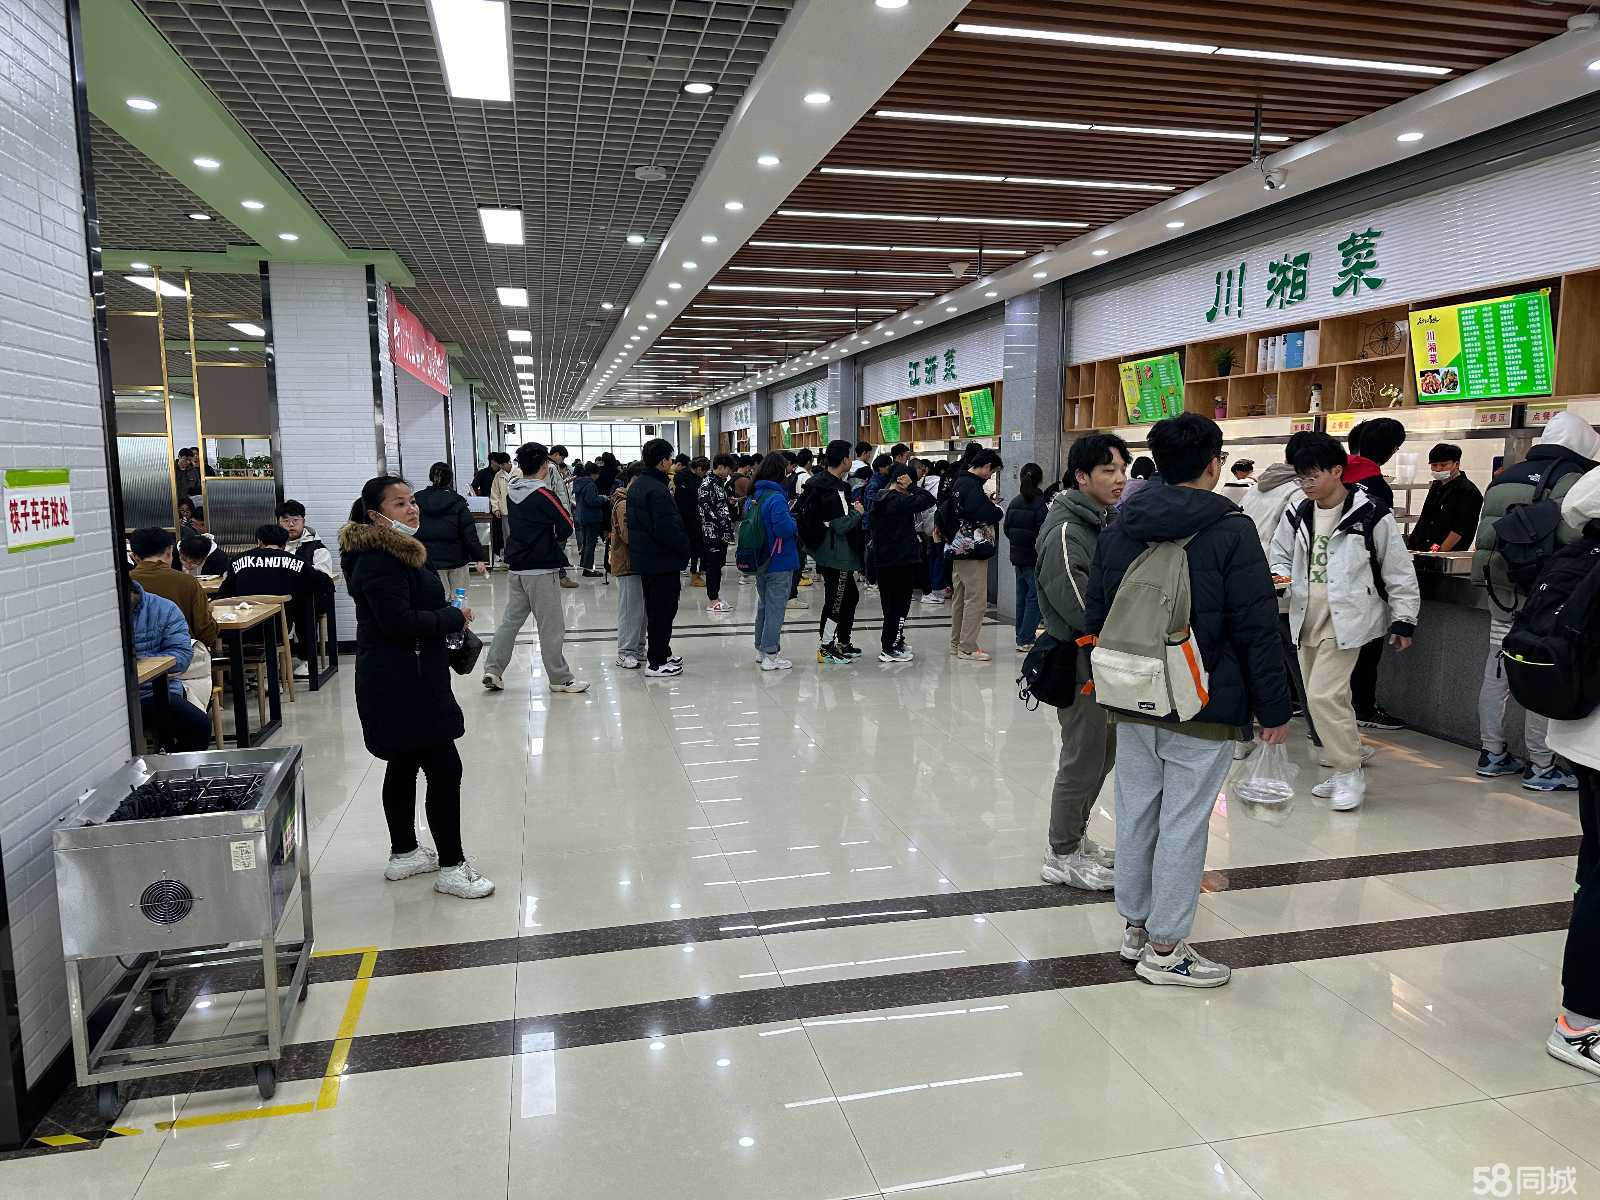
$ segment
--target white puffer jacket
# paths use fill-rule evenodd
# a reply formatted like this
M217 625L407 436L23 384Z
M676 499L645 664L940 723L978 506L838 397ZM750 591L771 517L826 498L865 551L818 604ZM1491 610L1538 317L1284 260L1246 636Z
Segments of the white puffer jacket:
M1550 720L1547 738L1550 748L1568 760L1600 771L1600 709L1586 717L1575 720ZM1587 472L1565 495L1562 508L1563 519L1571 528L1580 529L1589 521L1600 517L1600 466Z
M1347 495L1344 511L1329 543L1328 600L1337 645L1342 649L1356 649L1391 632L1413 633L1420 610L1420 591L1412 561L1391 512L1384 511L1372 528L1376 557L1388 595L1387 604L1379 594L1373 574L1373 561L1359 526L1374 501L1359 487ZM1292 578L1288 593L1291 634L1298 641L1309 599L1309 560L1312 529L1302 528L1298 520L1299 504L1291 504L1283 513L1268 556L1272 573Z

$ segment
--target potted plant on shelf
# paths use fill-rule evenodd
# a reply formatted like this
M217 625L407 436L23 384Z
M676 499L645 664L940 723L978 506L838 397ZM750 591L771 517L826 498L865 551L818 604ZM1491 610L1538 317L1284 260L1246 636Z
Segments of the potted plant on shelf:
M1216 369L1216 376L1221 377L1229 376L1236 362L1236 355L1232 346L1225 345L1216 350L1214 354L1214 362Z

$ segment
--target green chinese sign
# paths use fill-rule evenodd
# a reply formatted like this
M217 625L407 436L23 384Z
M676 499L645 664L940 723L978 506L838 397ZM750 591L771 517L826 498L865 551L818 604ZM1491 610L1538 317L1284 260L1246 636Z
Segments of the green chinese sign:
M1334 297L1355 297L1383 286L1384 278L1379 272L1377 244L1384 234L1381 230L1369 227L1360 231L1353 231L1336 245L1339 263L1332 280L1323 284ZM1285 311L1306 300L1314 285L1312 276L1313 250L1284 251L1266 263L1265 280L1260 283L1259 302L1264 310ZM1247 263L1241 260L1236 268L1231 266L1215 271L1212 300L1205 312L1205 320L1210 324L1222 317L1245 317L1247 305Z
M898 443L900 439L900 418L896 404L882 405L876 410L880 434L884 443Z
M955 347L948 347L941 354L935 353L907 361L908 385L914 388L958 382L956 351Z
M1184 384L1179 356L1174 352L1162 356L1120 364L1119 369L1124 402L1130 424L1153 423L1184 411Z
M959 398L965 432L967 437L993 437L996 430L995 413L992 389L985 387L959 393Z
M824 394L822 385L818 383L809 385L800 389L795 395L793 404L794 412L798 414L815 412L826 407L827 402Z

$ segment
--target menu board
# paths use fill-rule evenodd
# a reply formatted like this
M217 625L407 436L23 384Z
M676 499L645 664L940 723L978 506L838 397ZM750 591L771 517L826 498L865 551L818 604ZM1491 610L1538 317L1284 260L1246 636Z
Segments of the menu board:
M879 427L883 442L891 444L900 442L900 418L896 404L888 404L876 408Z
M1120 364L1119 368L1124 404L1131 424L1151 423L1183 413L1184 408L1184 385L1181 363L1176 352L1156 357Z
M829 413L822 413L818 415L819 446L825 448L830 440Z
M992 437L995 433L995 415L992 388L984 387L959 393L959 398L965 435L969 437Z
M787 421L779 422L780 428L781 447L786 449L792 447L793 442L791 424Z
M1410 317L1412 349L1417 378L1418 403L1454 402L1488 398L1544 395L1552 392L1554 355L1549 293L1546 289L1472 303L1413 312Z

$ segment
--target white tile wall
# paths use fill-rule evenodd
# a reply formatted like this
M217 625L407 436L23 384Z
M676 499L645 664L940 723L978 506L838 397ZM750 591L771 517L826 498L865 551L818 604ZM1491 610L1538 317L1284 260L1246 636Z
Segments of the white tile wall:
M378 288L379 355L384 416L385 468L388 473L403 474L411 468L403 463L396 393L396 372L389 350L388 288L380 278Z
M0 557L0 828L27 1077L33 1081L68 1041L67 1011L51 856L51 825L90 783L128 758L129 737L100 391L94 354L69 51L62 0L7 0L0 12L0 325L0 467L68 466L78 537L72 545Z
M306 504L309 523L318 531L338 559L337 536L363 483L378 471L374 418L373 385L364 270L360 267L273 263L269 274L285 496ZM354 638L354 606L340 587L338 601L338 628L342 641Z
M433 463L446 460L447 434L444 397L403 370L396 372L396 386L399 423L400 453L404 468L403 474L418 488L427 486L429 469Z
M935 331L920 338L898 343L883 357L867 361L861 369L861 405L867 407L904 398L975 386L1002 379L1005 341L1003 309L997 310L977 324L962 328L953 334ZM926 380L924 362L928 355L938 360L939 379ZM947 378L945 372L946 354L954 350L955 380ZM918 385L912 386L909 363L916 361Z
M462 383L454 386L450 399L451 421L451 458L455 475L456 490L463 495L469 494L471 478L476 469L472 432L472 418L470 408L472 401L471 384Z

